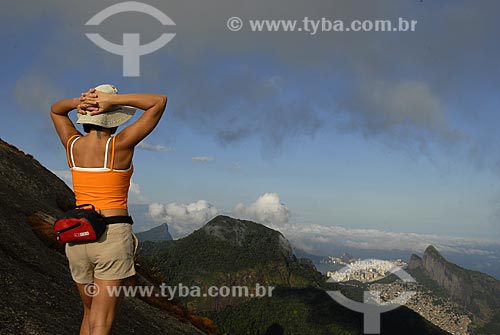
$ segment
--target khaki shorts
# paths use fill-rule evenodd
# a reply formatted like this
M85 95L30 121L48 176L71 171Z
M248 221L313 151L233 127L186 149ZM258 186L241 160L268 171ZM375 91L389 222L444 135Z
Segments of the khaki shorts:
M66 243L65 249L66 255L69 261L69 266L73 280L78 283L85 284L93 282L94 278L105 280L113 280L122 279L130 276L135 275L134 258L138 245L138 240L129 223L118 223L114 224L109 224L103 234L97 241L85 243Z

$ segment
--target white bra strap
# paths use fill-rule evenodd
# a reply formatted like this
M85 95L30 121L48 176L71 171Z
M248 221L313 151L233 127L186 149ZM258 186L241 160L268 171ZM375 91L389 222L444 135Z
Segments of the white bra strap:
M106 145L105 151L104 166L105 170L107 168L108 152L109 145L110 141L112 138L112 136L109 136L111 137L107 140Z
M75 168L75 163L74 159L73 150L74 143L80 138L82 137L79 136L75 138L72 142L70 148L70 156L73 168L74 166Z

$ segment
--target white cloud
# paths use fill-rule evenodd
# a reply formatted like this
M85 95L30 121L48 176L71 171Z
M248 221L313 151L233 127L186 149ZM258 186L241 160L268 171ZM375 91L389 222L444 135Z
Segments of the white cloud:
M260 223L263 223L280 225L288 222L291 216L291 210L285 205L281 201L278 193L265 193L258 198L255 202L246 207L243 203L239 203L235 206L234 211L237 215L253 219Z
M207 156L193 156L192 159L192 161L199 162L207 162L215 160L215 158Z
M139 187L139 185L135 183L131 180L130 183L130 189L129 187L130 192L134 194L135 195L141 195L140 185Z
M140 185L136 183L135 183L132 178L130 182L129 193L130 197L129 198L129 202L132 203L139 203L143 204L149 202L142 192Z
M495 254L489 247L500 244L499 242L489 241L483 239L467 238L426 234L389 232L373 229L349 229L338 226L330 226L313 224L309 225L289 224L271 227L283 233L294 245L308 252L320 254L327 254L336 248L341 247L370 250L390 250L416 252L422 253L428 245L433 245L443 252L473 255L490 255Z
M164 210L164 205L159 203L153 203L149 205L149 214L151 217L155 219L160 220Z
M266 193L258 197L256 201L247 206L239 202L234 208L232 215L266 224L271 228L279 231L296 247L313 254L324 255L331 254L340 248L388 251L402 251L422 253L429 245L433 245L444 253L448 253L496 257L495 250L500 246L500 242L476 238L469 238L440 235L394 232L372 229L351 229L339 226L332 226L313 224L308 225L294 223L290 223L291 213L290 209L281 202L279 194L275 193ZM188 204L174 202L165 204L157 203L150 204L148 213L155 221L168 223L173 235L177 237L182 237L201 227L213 218L222 212L204 199Z
M218 209L203 199L187 204L173 202L166 204L154 203L149 205L149 215L156 221L168 223L169 227L175 235L180 236L188 234L202 226L221 212Z
M154 145L148 142L144 141L141 141L137 146L137 148L150 151L162 152L171 151L172 149L171 147L167 147L160 145Z

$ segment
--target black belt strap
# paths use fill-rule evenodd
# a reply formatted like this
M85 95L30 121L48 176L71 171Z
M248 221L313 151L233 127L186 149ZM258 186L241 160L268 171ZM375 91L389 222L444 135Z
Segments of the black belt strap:
M131 216L110 216L104 218L106 223L107 224L122 223L126 223L133 224L133 220Z

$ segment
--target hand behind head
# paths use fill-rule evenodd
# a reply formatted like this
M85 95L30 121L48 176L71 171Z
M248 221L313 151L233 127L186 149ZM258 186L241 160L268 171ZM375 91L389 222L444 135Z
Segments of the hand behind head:
M80 97L80 104L78 107L78 113L85 114L90 111L90 115L94 115L106 112L114 106L110 101L110 97L114 94L111 94L95 90L90 88L88 92L83 92Z

